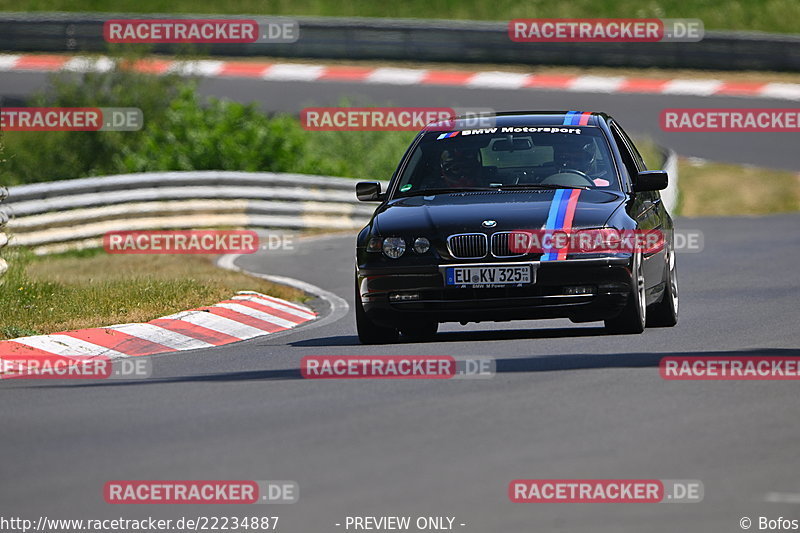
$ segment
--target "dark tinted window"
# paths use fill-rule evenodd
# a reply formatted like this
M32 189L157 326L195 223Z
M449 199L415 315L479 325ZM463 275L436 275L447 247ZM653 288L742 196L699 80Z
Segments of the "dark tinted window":
M618 190L619 184L605 134L597 127L502 127L452 132L427 132L412 155L399 180L396 194L412 194L431 189L447 188L452 189L494 187L509 185L556 185L611 189Z
M624 130L615 121L612 125L612 131L622 139L627 146L637 166L638 170L648 170L641 155L633 142Z
M630 177L635 177L640 169L644 170L644 164L642 162L640 167L633 152L629 148L621 131L613 122L611 125L611 130L623 161L623 162ZM639 156L639 160L641 161L641 156ZM639 155L637 151L635 155Z

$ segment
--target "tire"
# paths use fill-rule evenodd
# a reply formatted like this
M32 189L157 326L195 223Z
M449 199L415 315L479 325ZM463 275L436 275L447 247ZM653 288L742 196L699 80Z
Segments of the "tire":
M677 267L674 249L670 247L666 268L667 273L665 282L666 286L661 301L655 304L648 309L647 322L647 327L673 327L677 324L679 308Z
M355 298L355 306L356 322L358 337L360 342L367 345L395 343L398 339L399 333L397 329L385 327L377 325L368 318L364 310L361 300L361 296L356 283Z
M434 321L428 321L430 322L415 323L411 325L401 328L401 332L403 337L413 342L421 342L430 340L434 338L438 330L439 323Z
M629 293L627 302L621 313L612 319L604 320L607 332L618 334L639 334L643 332L645 328L647 312L645 286L645 282L642 265L642 257L641 253L635 253L633 259L631 292Z

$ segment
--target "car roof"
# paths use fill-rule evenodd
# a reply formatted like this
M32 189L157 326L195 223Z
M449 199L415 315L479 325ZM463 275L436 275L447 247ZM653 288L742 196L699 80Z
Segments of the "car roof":
M567 111L515 111L501 112L492 114L480 115L484 120L474 117L463 115L457 117L454 125L452 121L445 121L430 125L432 126L443 125L443 129L456 130L474 128L492 127L529 126L598 126L601 119L606 120L612 118L605 113L599 112L569 110Z

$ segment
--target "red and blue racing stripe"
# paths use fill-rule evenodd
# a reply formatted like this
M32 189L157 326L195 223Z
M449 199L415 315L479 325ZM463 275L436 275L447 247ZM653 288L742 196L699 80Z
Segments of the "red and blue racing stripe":
M579 126L583 126L587 125L592 113L590 112L570 111L566 113L563 123L563 125Z
M548 217L544 229L554 231L562 230L568 233L572 230L573 219L576 210L581 189L558 189L555 194L548 213ZM562 260L566 259L567 254L567 250L552 251L552 249L546 249L541 257L540 261L547 261Z

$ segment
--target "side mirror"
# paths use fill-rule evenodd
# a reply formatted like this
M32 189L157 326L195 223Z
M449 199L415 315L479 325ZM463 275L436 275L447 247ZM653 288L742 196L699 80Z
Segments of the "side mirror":
M383 199L381 193L381 184L378 182L358 182L356 185L356 196L359 201L380 201Z
M666 171L662 170L653 170L651 171L644 171L638 172L634 186L634 192L640 192L663 190L668 186L668 175Z

